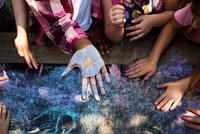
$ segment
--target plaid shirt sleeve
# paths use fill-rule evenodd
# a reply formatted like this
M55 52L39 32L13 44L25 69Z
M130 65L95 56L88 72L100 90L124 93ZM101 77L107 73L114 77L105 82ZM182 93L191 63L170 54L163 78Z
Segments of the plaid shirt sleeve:
M65 51L68 51L69 53L73 53L73 46L76 41L81 38L86 37L87 37L85 33L79 26L77 22L72 20L72 9L73 7L71 2L66 0L65 0L65 4L69 4L69 10L63 8L65 8L60 1L61 0L25 0L28 5L32 11L38 21L43 28L47 36L53 41L56 46Z
M100 0L92 0L92 16L99 19L103 19L103 10L102 1Z

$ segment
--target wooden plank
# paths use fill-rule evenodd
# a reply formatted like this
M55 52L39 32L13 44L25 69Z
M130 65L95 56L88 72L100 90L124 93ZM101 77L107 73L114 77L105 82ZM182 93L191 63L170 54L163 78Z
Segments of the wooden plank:
M129 64L133 62L137 59L143 58L147 56L149 53L154 43L157 36L152 34L148 34L145 38L132 42L130 42L126 38L123 45L113 45L112 51L110 55L103 56L104 61L105 59L106 64ZM173 60L184 60L183 62L194 65L195 64L199 61L200 57L200 45L199 45L188 40L181 36L177 36L173 41L169 47L167 49L162 55L160 62L160 64L169 64L176 61ZM51 41L47 41L45 46L37 46L34 42L36 36L34 33L30 33L29 36L30 43L30 47L36 57L38 61L38 63L45 64L64 64L68 63L71 56L72 55L66 55L59 50L59 49L55 47ZM20 57L19 57L13 42L15 37L16 33L0 33L0 63L25 63L24 59Z

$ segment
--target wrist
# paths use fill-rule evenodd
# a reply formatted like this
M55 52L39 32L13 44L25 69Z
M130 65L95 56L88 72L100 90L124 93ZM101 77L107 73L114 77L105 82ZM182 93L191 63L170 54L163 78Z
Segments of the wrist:
M87 38L80 38L82 39L78 39L75 43L73 48L75 52L82 49L87 47L88 46L92 44Z
M181 89L187 90L186 89L188 88L190 81L191 77L187 77L187 78L182 79L178 81L179 84Z
M27 38L27 34L26 30L22 29L24 28L18 27L17 30L17 38L21 37L22 38Z
M149 57L148 58L150 62L156 65L157 65L159 58L155 57L157 56L149 55Z

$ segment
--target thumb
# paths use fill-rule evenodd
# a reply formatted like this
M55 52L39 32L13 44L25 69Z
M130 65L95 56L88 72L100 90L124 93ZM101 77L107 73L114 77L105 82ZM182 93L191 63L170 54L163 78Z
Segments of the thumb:
M170 83L165 83L157 85L157 88L164 88L170 85L168 84Z
M16 44L17 51L19 55L19 56L24 57L24 54L22 48L17 46Z
M133 19L131 22L135 24L136 23L138 23L142 21L142 15L138 17Z
M72 62L70 62L64 71L61 75L62 78L66 78L70 73L73 68L72 64L70 63Z
M23 51L21 46L20 48L20 46L16 39L14 40L15 46L20 57L24 57Z

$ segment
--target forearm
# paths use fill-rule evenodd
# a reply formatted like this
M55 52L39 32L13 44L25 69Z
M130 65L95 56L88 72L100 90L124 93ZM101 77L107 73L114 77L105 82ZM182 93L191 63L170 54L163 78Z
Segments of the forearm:
M113 25L112 24L110 20L110 16L109 15L111 7L112 9L113 4L111 0L102 0L103 7L104 11L104 20L105 30L105 34L110 41L114 43L119 43L122 38L123 38L124 32L124 27L117 27Z
M154 14L150 15L152 16L153 24L152 22L153 27L157 27L165 25L173 16L174 15L174 11L166 11L162 12L158 14Z
M14 13L16 24L17 36L28 36L26 35L27 25L27 13L26 4L24 0L12 0L12 2Z
M110 41L114 43L118 43L122 40L124 33L124 28L120 28L116 27L111 24L110 25L105 27L105 34Z
M178 31L179 31L180 27L173 18L171 21L170 19L170 22L165 25L160 34L157 40L156 41L154 46L149 56L151 60L152 59L155 62L157 63L162 53L170 43ZM178 25L179 26L174 26L174 25Z

